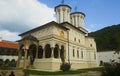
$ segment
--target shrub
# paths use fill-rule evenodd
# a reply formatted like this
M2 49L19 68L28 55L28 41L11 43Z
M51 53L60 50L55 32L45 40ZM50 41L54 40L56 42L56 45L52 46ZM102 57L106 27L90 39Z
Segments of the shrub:
M105 65L105 69L102 74L102 76L120 76L120 64L116 63L118 64L112 65Z
M60 66L60 70L65 71L69 71L71 67L72 66L68 63L64 63Z

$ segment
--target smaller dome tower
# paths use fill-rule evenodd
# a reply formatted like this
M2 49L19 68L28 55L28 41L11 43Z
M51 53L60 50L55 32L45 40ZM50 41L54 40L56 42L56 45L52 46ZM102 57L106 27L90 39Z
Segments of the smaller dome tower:
M71 20L71 24L79 28L82 27L84 28L84 22L85 14L81 12L73 12L75 13L71 13L70 16Z
M61 4L55 7L56 16L56 19L58 23L67 22L71 23L70 22L70 15L71 7L67 5L63 4Z

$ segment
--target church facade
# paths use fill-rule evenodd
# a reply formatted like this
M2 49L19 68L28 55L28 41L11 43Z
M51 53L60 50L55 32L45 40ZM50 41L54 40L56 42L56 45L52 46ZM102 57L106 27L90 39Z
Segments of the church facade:
M71 65L71 69L77 69L84 68L97 67L97 58L96 44L93 37L88 37L88 32L84 27L84 22L85 14L81 12L75 12L71 13L71 7L67 5L63 4L61 4L55 7L56 17L56 22L54 21L48 23L38 27L30 30L19 35L20 36L23 38L20 40L19 41L19 51L17 67L19 68L28 69L34 69L46 71L56 71L60 70L60 66L63 62L66 63L70 63Z

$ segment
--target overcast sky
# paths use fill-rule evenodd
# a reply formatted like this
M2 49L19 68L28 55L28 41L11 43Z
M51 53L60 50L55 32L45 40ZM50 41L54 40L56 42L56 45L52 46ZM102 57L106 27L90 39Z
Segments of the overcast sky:
M2 38L4 40L15 41L20 39L21 38L17 35L19 34L41 25L51 21L55 21L56 20L55 17L54 7L60 4L61 2L61 0L0 0L0 38ZM72 12L76 11L74 9L75 7L79 8L76 10L82 12L86 14L85 23L85 28L90 32L98 30L104 27L116 24L119 24L120 20L120 0L65 0L64 3L70 5L72 8Z

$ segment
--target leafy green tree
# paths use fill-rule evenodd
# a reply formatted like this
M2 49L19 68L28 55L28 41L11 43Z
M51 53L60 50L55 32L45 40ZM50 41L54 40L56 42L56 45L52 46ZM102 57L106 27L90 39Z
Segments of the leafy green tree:
M120 24L116 25L114 25L107 27L106 27L100 30L93 32L89 33L89 36L94 37L96 41L97 49L98 51L102 51L103 49L103 51L108 50L114 50L118 52L120 51Z

